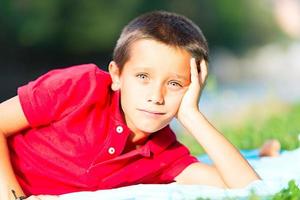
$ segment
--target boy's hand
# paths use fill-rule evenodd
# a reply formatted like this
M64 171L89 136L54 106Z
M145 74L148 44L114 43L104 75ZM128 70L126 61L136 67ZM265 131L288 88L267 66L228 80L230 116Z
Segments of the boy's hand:
M190 62L191 82L186 92L183 97L179 108L176 116L180 122L184 124L184 120L194 113L199 111L198 105L202 90L203 90L208 73L207 66L205 61L203 58L200 64L200 70L198 74L197 66L195 58L192 58Z

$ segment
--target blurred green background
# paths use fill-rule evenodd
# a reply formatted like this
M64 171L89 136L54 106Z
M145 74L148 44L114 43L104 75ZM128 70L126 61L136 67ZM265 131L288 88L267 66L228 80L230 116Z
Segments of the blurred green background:
M200 27L207 38L210 49L210 76L200 104L202 112L236 145L240 148L257 148L266 138L278 138L282 143L283 147L289 149L297 147L299 142L297 138L300 131L297 121L300 115L299 103L300 97L300 90L298 86L300 75L300 68L298 58L300 50L300 4L298 0L255 0L249 1L229 0L225 1L211 0L130 0L126 1L118 0L91 0L87 1L69 0L0 0L0 7L0 102L15 95L17 88L51 69L86 63L95 63L103 69L107 69L107 65L111 59L113 48L122 29L130 20L143 13L154 10L165 10L180 13L190 18ZM179 138L190 147L194 154L200 154L202 150L175 120L172 124L177 131Z

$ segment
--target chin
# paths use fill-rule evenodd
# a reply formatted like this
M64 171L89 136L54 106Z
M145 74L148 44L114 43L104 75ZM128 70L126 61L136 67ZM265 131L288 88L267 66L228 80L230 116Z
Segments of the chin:
M166 126L168 125L153 126L145 125L141 125L139 128L139 130L143 131L141 132L149 133L153 133L158 131L162 129Z

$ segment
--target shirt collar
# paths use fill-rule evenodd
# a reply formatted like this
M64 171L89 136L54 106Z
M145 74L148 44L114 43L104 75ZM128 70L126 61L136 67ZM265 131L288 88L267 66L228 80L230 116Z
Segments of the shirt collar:
M150 134L150 140L147 142L150 148L150 151L154 153L154 154L158 154L162 152L163 151L176 140L176 136L172 130L170 128L168 124L167 126L160 130L154 133L153 132L151 136Z

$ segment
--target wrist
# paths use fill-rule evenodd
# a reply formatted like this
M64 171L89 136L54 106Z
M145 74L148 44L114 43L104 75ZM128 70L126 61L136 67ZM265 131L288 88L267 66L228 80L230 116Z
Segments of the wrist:
M190 124L194 124L197 120L196 119L200 118L198 117L203 115L202 114L198 109L189 109L184 112L183 112L178 115L178 119L184 127L188 129L190 126Z

